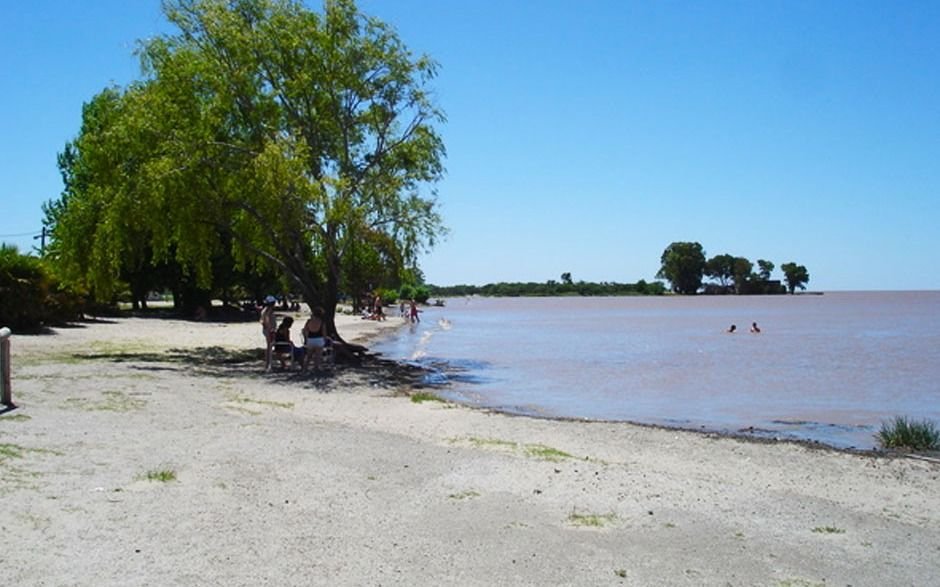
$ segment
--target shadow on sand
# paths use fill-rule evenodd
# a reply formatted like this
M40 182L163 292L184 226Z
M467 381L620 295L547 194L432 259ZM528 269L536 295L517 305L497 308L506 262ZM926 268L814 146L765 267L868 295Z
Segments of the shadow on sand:
M353 362L340 362L324 370L301 372L298 368L282 369L277 366L270 372L265 372L263 348L240 350L212 346L208 347L170 349L164 352L130 352L76 353L70 356L77 360L102 361L131 364L131 368L142 371L172 371L189 373L199 377L263 380L280 385L296 385L315 388L320 391L339 391L361 385L384 388L415 387L424 387L425 370L414 365L403 364L368 354Z

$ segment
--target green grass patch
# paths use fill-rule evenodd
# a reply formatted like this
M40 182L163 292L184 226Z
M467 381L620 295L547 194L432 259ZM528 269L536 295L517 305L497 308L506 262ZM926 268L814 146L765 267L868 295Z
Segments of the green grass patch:
M575 526L584 527L604 527L613 523L617 520L617 516L613 513L603 514L583 514L576 512L572 512L568 518L569 523Z
M812 529L813 533L836 534L844 534L846 531L843 529L831 526L820 526Z
M779 582L777 587L825 587L825 583L816 582L810 581L803 579L787 579Z
M141 341L123 341L119 342L109 341L94 341L88 346L93 355L105 355L101 358L114 357L120 357L124 355L157 354L165 352L166 348L164 347L146 343Z
M624 569L618 569L614 571L614 574L618 577L622 578L626 578L627 576L627 571Z
M42 477L41 473L17 466L11 462L15 459L23 459L27 453L34 453L60 455L63 453L49 449L37 448L29 448L9 443L0 443L0 481L0 496L17 489L36 489L35 479Z
M424 392L416 392L410 395L412 403L420 404L426 402L436 402L445 403L445 400L432 393Z
M474 498L480 496L480 493L472 490L467 490L462 492L451 494L448 497L455 500L462 500Z
M156 470L152 470L145 473L144 478L149 481L168 483L177 480L177 473L170 469L158 469Z
M0 444L0 462L16 458L22 458L25 449L19 445L3 443L4 444Z
M58 456L62 456L64 454L55 450L43 448L26 448L18 445L6 443L0 443L0 462L13 458L22 458L26 452L32 453L47 454Z
M940 450L940 432L934 422L926 419L918 421L899 416L890 421L883 422L880 431L874 436L883 448L891 448L915 451L929 451Z
M31 420L31 416L24 414L12 414L14 415L4 416L0 417L0 420L5 421L26 421Z
M16 358L16 367L30 367L48 364L58 364L75 365L81 363L85 360L82 356L71 352L57 352L55 353L39 353L24 355ZM17 378L22 378L22 375L17 375Z
M469 437L465 440L475 447L500 449L522 454L526 457L555 462L576 457L570 454L555 448L540 444L522 444L515 442L492 438ZM460 439L453 439L455 443Z
M126 412L141 409L147 404L146 400L131 396L121 391L113 391L102 391L102 398L97 400L91 400L84 398L69 398L65 400L68 405L84 411L101 411Z
M563 451L547 446L539 444L533 444L529 445L524 445L523 450L527 456L544 460L553 461L559 461L573 457L572 455Z
M489 447L509 449L515 450L518 446L518 443L514 442L491 438L470 437L466 440L475 446L487 448Z

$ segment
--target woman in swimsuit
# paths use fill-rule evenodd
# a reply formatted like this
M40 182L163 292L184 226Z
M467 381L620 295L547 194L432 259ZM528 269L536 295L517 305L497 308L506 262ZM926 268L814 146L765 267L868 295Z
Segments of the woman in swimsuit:
M322 364L323 348L331 342L325 333L324 309L318 306L313 309L312 315L304 325L303 332L305 339L305 347L306 351L303 362L302 371L306 371L311 355L313 356L315 370L319 370Z

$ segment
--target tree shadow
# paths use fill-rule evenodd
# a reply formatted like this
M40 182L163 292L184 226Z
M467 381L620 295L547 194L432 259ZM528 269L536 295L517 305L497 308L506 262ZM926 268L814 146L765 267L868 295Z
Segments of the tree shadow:
M151 308L135 310L126 310L121 314L126 317L160 320L179 320L191 322L210 323L221 323L225 324L250 322L259 320L260 312L253 310L246 310L238 307L228 306L223 307L215 306L203 316L198 318L194 316L186 314L180 310L169 308Z
M130 363L132 369L151 372L164 371L184 372L199 376L228 379L237 378L269 381L274 384L312 388L322 392L344 391L353 387L365 386L385 388L410 387L425 387L426 370L415 365L400 363L368 354L355 361L338 363L323 371L310 370L303 372L296 368L282 369L276 368L270 372L264 371L264 352L262 348L238 349L211 346L191 348L175 348L162 352L109 352L85 354L75 353L70 356L76 360L107 361L118 363Z
M17 336L53 336L58 335L57 330L76 329L88 328L90 325L103 324L109 325L118 323L117 321L99 318L82 318L84 319L67 322L40 326L36 328L30 328L17 330L13 334Z

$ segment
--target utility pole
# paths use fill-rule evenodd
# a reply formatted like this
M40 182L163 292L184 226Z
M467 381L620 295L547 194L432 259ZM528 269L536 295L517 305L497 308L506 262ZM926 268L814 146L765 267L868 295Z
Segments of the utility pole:
M44 251L47 233L47 229L46 226L43 226L40 235L33 236L33 240L40 239L40 256L44 256Z

